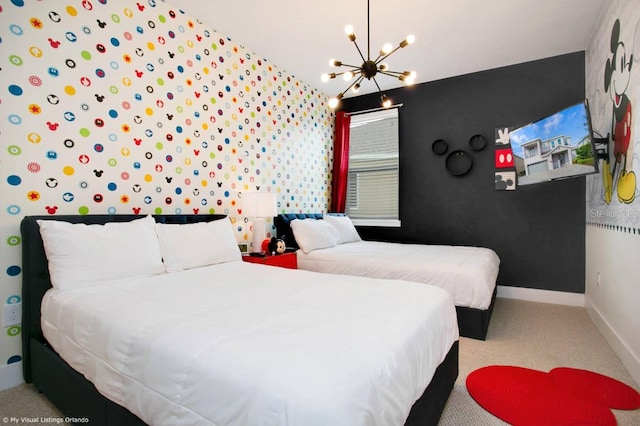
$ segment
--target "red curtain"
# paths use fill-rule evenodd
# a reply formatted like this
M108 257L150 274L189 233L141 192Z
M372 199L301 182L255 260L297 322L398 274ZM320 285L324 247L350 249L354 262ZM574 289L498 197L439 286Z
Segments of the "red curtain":
M347 185L348 173L349 151L350 121L350 116L343 112L336 112L335 130L332 187L331 212L340 213L345 212Z

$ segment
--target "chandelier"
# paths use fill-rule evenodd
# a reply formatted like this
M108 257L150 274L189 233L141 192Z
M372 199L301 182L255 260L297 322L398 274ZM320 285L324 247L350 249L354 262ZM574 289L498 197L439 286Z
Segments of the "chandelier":
M370 21L369 0L367 0L367 57L366 60L360 48L356 42L356 38L353 27L350 25L345 26L345 31L350 41L353 42L358 52L363 63L359 66L347 64L335 59L330 59L329 64L334 67L346 67L347 69L341 72L323 74L321 78L324 83L341 75L346 82L351 82L347 88L335 97L329 100L329 108L336 108L346 92L351 89L353 93L357 93L364 79L373 80L380 94L382 106L386 108L390 107L392 103L390 99L382 92L376 78L377 74L382 74L396 78L408 85L414 84L416 74L412 71L405 71L401 72L389 70L387 65L384 61L391 55L401 48L413 43L415 39L414 35L409 35L394 48L391 43L387 43L383 46L375 60L371 58L370 39Z

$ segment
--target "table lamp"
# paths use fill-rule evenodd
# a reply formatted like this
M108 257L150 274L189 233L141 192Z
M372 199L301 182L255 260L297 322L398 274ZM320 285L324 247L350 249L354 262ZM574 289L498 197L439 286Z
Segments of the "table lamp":
M272 218L277 215L277 203L275 193L259 192L249 192L243 194L242 201L243 210L246 216L253 219L253 229L252 252L261 252L262 241L266 238L266 217Z

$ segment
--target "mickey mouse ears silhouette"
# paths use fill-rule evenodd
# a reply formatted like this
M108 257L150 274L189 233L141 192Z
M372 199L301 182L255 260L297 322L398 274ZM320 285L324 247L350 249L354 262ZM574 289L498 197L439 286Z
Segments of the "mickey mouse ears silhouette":
M445 166L448 172L454 176L462 176L468 173L473 166L473 159L471 154L465 150L458 149L449 153L446 157L445 162ZM469 147L475 152L481 151L487 146L487 140L482 134L474 134L469 140ZM442 139L435 139L432 144L432 150L435 155L441 156L447 153L448 149L448 143Z

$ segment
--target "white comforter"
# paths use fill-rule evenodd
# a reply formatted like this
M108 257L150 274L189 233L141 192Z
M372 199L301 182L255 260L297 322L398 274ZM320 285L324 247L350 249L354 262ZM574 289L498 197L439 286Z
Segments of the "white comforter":
M431 284L445 289L452 297L456 306L484 309L489 307L496 284L500 260L494 251L487 248L463 246L408 244L368 241L361 241L337 245L333 247L311 251L306 254L298 249L298 267L307 270L328 273L391 279L399 279L421 283Z
M419 398L458 335L455 310L449 294L436 287L386 280L320 274L238 262L228 263L157 276L136 281L124 281L69 290L50 290L43 300L43 331L49 343L64 359L93 382L101 393L153 425L295 425L314 426L403 425L414 401Z

